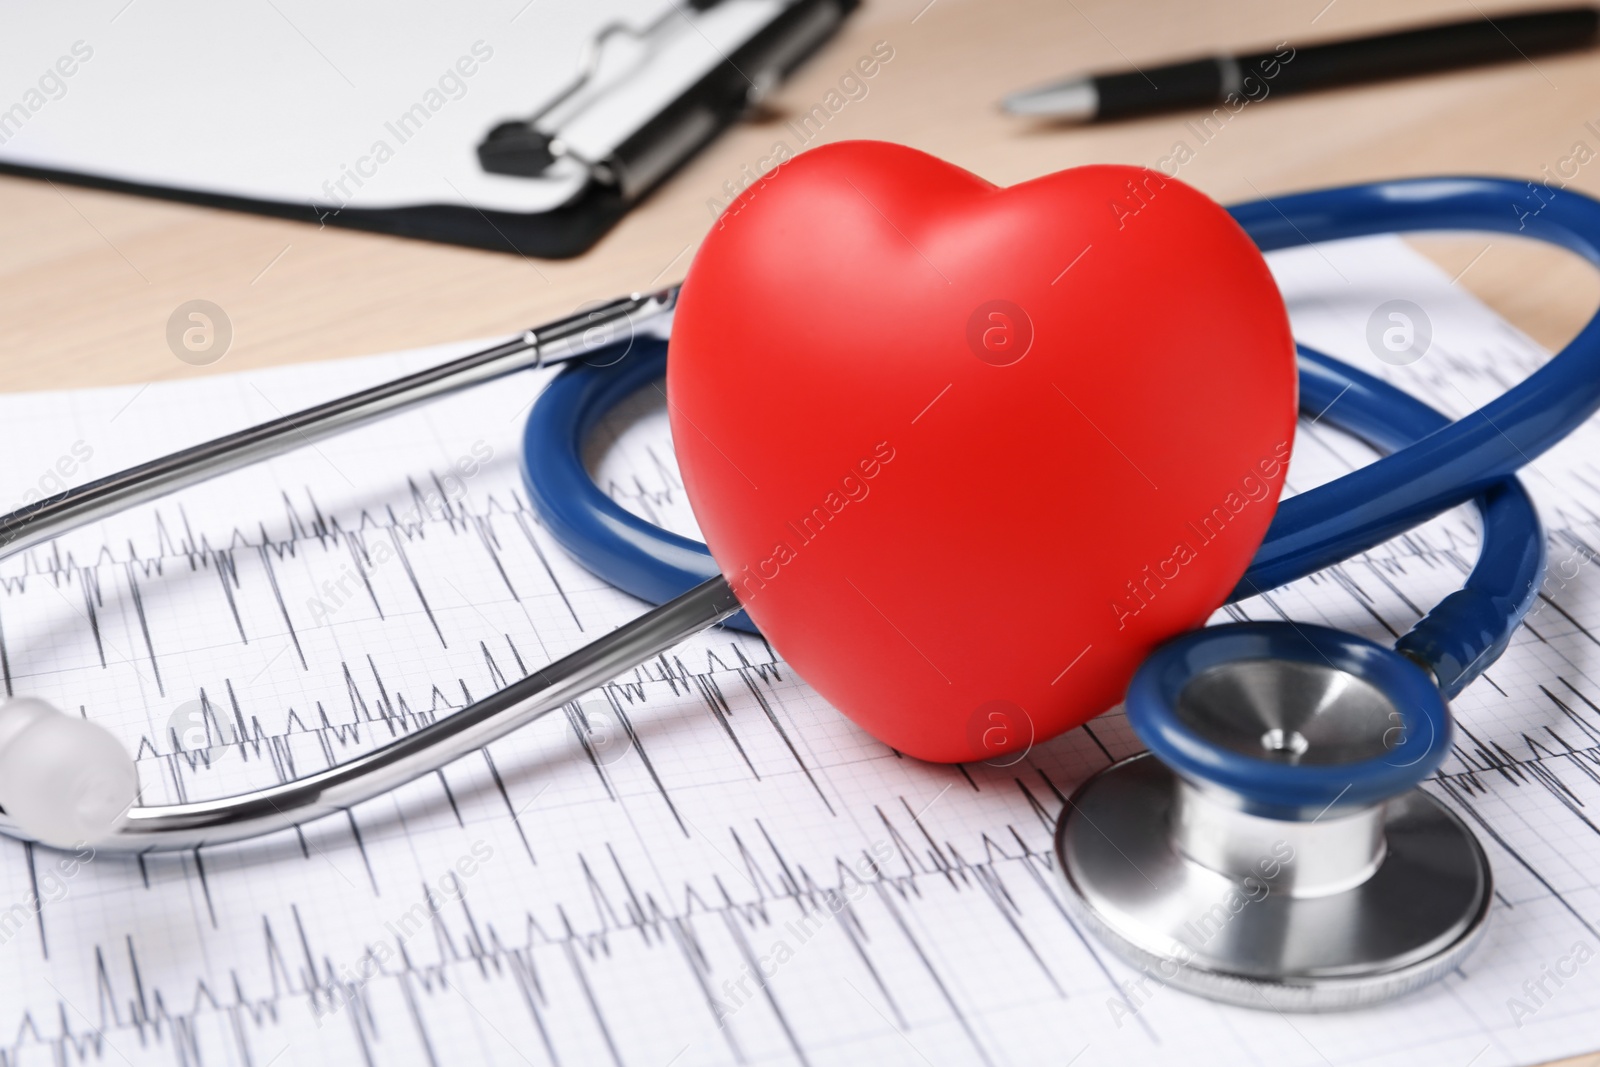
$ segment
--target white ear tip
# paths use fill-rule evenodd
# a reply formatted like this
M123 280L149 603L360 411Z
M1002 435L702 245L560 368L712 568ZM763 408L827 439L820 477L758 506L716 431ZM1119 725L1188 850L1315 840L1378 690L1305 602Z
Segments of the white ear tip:
M0 806L23 834L45 844L62 848L75 848L105 840L116 832L139 795L136 765L120 742L109 731L84 719L64 714L43 701L24 697L0 703Z

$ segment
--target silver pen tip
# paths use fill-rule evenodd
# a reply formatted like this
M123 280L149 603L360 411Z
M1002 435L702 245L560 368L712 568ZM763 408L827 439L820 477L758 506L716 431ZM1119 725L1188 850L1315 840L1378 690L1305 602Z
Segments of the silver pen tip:
M1079 79L1011 94L1002 100L1002 108L1008 113L1021 116L1049 118L1064 121L1086 122L1095 119L1098 109L1098 92L1091 79Z

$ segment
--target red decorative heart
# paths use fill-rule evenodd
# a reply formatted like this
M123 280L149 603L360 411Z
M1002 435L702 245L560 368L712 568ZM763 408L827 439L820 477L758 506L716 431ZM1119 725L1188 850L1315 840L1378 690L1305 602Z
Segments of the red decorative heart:
M1118 702L1133 671L1157 642L1205 622L1244 572L1274 513L1294 430L1298 384L1287 314L1260 252L1220 206L1185 183L1127 166L1083 166L1003 189L924 153L883 142L823 146L782 165L733 201L694 259L676 315L667 371L671 426L689 498L717 562L770 642L824 697L881 741L922 759L965 762L1016 750L1080 724Z

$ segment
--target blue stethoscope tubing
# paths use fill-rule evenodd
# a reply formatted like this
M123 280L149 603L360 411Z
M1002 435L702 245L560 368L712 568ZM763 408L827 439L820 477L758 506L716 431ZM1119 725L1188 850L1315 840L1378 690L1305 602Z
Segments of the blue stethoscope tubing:
M1389 454L1341 478L1284 500L1232 600L1259 594L1343 561L1471 499L1476 503L1483 529L1478 560L1464 583L1399 639L1395 648L1430 668L1444 696L1451 699L1499 655L1537 596L1544 572L1545 538L1532 502L1513 473L1567 435L1600 407L1600 324L1593 318L1558 355L1496 400L1458 421L1450 419L1390 384L1301 344L1298 348L1301 407ZM661 380L666 364L666 342L638 336L558 374L535 403L524 434L523 473L531 504L551 534L585 567L618 588L652 603L663 603L719 573L704 544L660 528L620 507L595 485L581 458L584 442L601 419L626 397ZM1518 233L1568 248L1600 268L1600 202L1570 191L1552 192L1535 215L1524 212L1526 184L1500 178L1450 177L1377 182L1254 201L1229 210L1263 251L1378 234L1446 230ZM757 632L742 612L726 625Z

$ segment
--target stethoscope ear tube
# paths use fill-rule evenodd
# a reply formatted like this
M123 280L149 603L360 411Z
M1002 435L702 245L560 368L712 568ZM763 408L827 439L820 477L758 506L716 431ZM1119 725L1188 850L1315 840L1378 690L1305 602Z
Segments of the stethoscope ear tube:
M552 536L587 569L611 585L651 603L664 603L721 573L705 544L672 533L622 508L597 486L583 461L584 443L604 416L631 395L653 385L659 389L666 369L667 344L657 338L635 338L595 353L572 366L581 372L559 374L537 398L524 430L522 476L533 507ZM758 632L744 611L722 624L751 633Z
M1450 700L1500 655L1536 598L1546 567L1546 539L1534 504L1517 478L1508 475L1475 498L1482 528L1479 557L1462 588L1448 595L1397 642L1395 649L1431 671L1445 698ZM1319 413L1325 421L1366 441L1380 451L1402 450L1453 425L1449 418L1392 385L1302 344L1298 350L1302 410ZM1231 598L1241 600L1273 587L1264 583L1280 573L1293 580L1321 569L1318 552L1278 552L1279 539L1292 536L1303 524L1334 525L1347 517L1326 511L1338 503L1322 486L1284 501L1257 556ZM1373 468L1375 464L1340 479L1335 485Z
M607 413L633 393L658 384L667 364L664 341L633 341L633 350L612 362L623 350L597 352L591 360L569 365L536 400L525 431L523 473L530 500L547 529L581 564L613 585L652 603L662 603L719 573L706 545L664 530L617 505L594 481L582 461L584 442ZM1478 561L1461 590L1449 595L1396 644L1398 650L1430 671L1448 700L1497 657L1534 601L1545 569L1545 539L1533 504L1515 477L1507 477L1476 498L1484 535ZM1451 424L1448 418L1388 383L1303 345L1299 348L1301 408L1385 451L1399 450ZM1234 601L1274 588L1259 582L1261 556L1273 554L1273 538L1287 536L1284 523L1275 522L1256 561L1233 593ZM1316 571L1315 553L1278 555L1274 566L1294 579ZM1302 521L1322 523L1324 506L1296 507ZM742 612L724 625L757 632ZM1316 489L1282 502L1280 513L1320 492Z
M1499 658L1538 596L1546 565L1546 538L1532 501L1518 479L1511 478L1489 489L1477 499L1482 531L1479 558L1462 589L1447 595L1395 644L1396 650L1431 670L1443 696L1449 701Z
M1594 319L1548 364L1477 412L1440 427L1408 446L1340 479L1283 502L1240 590L1272 588L1361 552L1474 497L1550 448L1600 409L1600 321ZM1600 268L1600 202L1570 190L1551 190L1537 213L1515 210L1525 202L1527 183L1493 178L1451 177L1373 183L1260 200L1229 210L1263 251L1376 234L1447 230L1505 232L1538 239L1569 249Z

